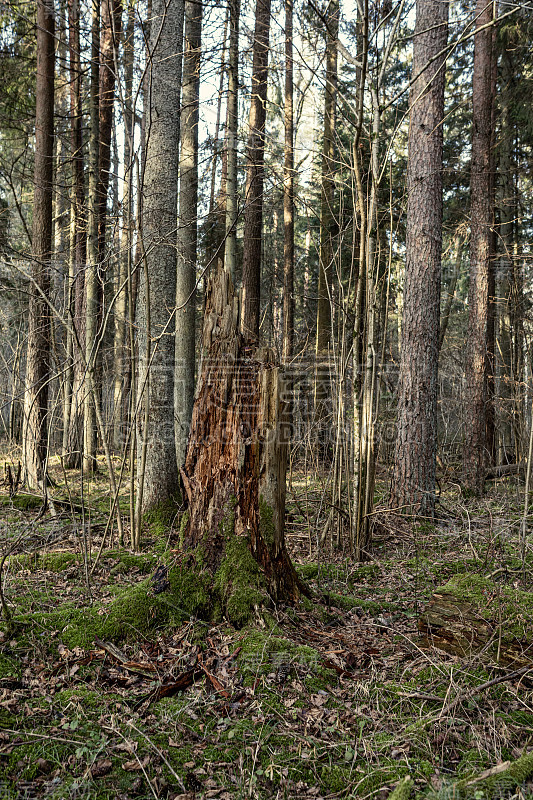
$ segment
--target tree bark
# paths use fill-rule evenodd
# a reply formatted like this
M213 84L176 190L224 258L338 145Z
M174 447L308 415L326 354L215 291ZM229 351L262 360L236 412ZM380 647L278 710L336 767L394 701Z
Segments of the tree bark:
M124 99L123 106L124 128L123 172L122 219L121 241L116 291L117 295L114 312L114 401L113 440L115 449L119 450L122 443L122 435L126 413L124 399L126 392L126 385L132 364L133 353L127 364L126 323L128 315L128 303L132 302L127 285L131 271L133 228L132 210L132 177L134 166L134 110L133 84L135 17L135 7L133 1L129 0L127 10L127 20L123 48L124 76Z
M513 178L514 129L512 125L509 95L513 81L514 74L510 51L504 49L501 61L502 66L501 114L500 122L501 136L498 149L497 198L499 217L498 239L499 247L497 274L497 341L496 354L497 392L500 408L498 429L499 435L499 462L504 464L508 453L514 451L513 410L514 365L512 359L512 329L513 325L512 302L512 282L513 268L512 261L514 220L516 216L516 202Z
M140 271L138 306L139 377L138 390L143 397L140 456L138 460L138 510L144 513L170 501L177 496L179 490L174 427L174 385L175 327L173 313L176 297L176 258L178 151L180 120L180 99L184 4L182 0L154 0L152 8L149 67L145 102L147 106L146 125L146 157L144 173L142 264Z
M337 84L337 42L339 23L339 5L338 0L329 3L326 18L326 65L324 107L324 120L321 181L319 268L317 302L316 353L317 359L315 393L315 414L320 421L326 414L326 404L331 395L329 390L332 322L331 310L333 283L335 240L338 228L334 209L336 165L335 160L335 127Z
M277 602L295 602L299 593L299 582L287 552L284 539L285 485L287 447L282 424L282 377L269 348L257 348L238 331L239 306L228 272L219 269L209 280L204 318L202 367L197 386L189 444L184 467L181 472L188 501L188 516L183 532L184 552L202 549L204 566L215 576L232 555L239 561L231 572L227 600L233 590L233 603L237 605L239 598L234 595L239 582L247 598L241 598L246 605L250 599L247 592L254 589L238 571L247 553L251 554L266 584L268 595ZM231 618L239 619L245 612L226 601L226 611Z
M288 365L292 359L294 346L294 122L293 99L293 0L285 0L285 77L284 122L285 141L284 152L284 252L283 307L283 335L282 358L284 365Z
M178 467L184 463L191 419L194 396L195 356L196 270L198 203L198 137L202 15L202 6L195 0L186 0L185 7L184 55L183 68L181 130L179 213L176 307L175 381L176 447Z
M410 108L406 263L399 386L398 423L391 501L396 506L408 506L410 511L426 516L434 515L437 435L437 396L442 236L442 123L444 112L445 55L440 55L447 43L448 2L440 0L417 0L414 45L413 74L419 76L411 87Z
M47 455L48 380L50 376L50 311L46 302L50 289L50 263L52 248L53 161L54 157L54 69L55 37L54 8L52 0L37 0L37 44L34 183L31 280L29 291L28 335L24 405L23 460L26 482L30 488L44 488L44 465Z
M69 29L70 116L72 176L70 230L68 306L68 318L73 330L67 332L67 374L65 379L69 388L64 411L63 444L64 464L65 468L76 468L81 466L80 403L79 396L84 372L82 355L85 341L84 297L84 275L86 252L85 183L84 174L82 75L80 53L79 5L78 0L68 0Z
M490 163L492 131L492 72L491 68L492 32L490 25L494 7L483 0L478 0L476 7L476 32L474 38L473 107L473 128L471 174L471 228L470 261L469 313L465 370L466 381L465 392L465 437L463 461L464 481L467 490L479 497L484 491L484 479L489 459L489 443L487 439L487 337L489 318L489 295L490 241L492 217Z
M238 72L240 0L229 0L229 22L230 28L229 47L228 83L226 122L226 181L225 198L226 202L225 219L225 233L226 237L224 253L224 266L235 282L236 264L237 225L238 207L237 187L238 105Z
M241 324L242 331L246 337L259 341L260 310L261 264L264 168L265 134L269 44L271 0L256 0L255 34L254 38L251 101L249 117L249 136L247 150L247 165L245 199L243 269L242 279L243 301L243 310Z
M83 441L83 466L85 471L90 472L96 468L96 448L95 373L96 354L95 349L99 310L98 275L99 253L99 239L98 235L99 213L98 187L99 183L99 91L100 0L92 0L91 49L90 99L89 164L88 197L87 260L85 278L85 366Z
M115 76L118 64L118 50L121 33L122 21L122 0L102 0L101 15L99 86L99 147L98 170L98 245L99 261L102 266L105 262L106 233L107 213L107 199L109 183L111 159L111 145L115 91Z

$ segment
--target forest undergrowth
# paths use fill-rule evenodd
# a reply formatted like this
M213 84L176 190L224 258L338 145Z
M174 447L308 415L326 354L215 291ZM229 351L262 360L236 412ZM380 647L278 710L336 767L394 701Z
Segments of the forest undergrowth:
M353 563L348 554L327 545L319 548L320 514L320 483L294 474L287 510L287 540L295 565L314 595L296 608L258 610L254 622L239 630L223 620L209 624L179 606L167 614L164 603L169 561L178 537L179 515L168 526L146 525L144 553L132 554L111 530L102 544L110 501L104 472L84 488L85 519L92 523L82 538L79 487L71 486L72 514L58 472L54 496L66 498L54 517L42 512L40 500L20 492L11 498L5 489L0 496L0 522L3 590L11 624L0 631L0 780L2 798L190 798L350 798L422 797L533 798L533 681L527 667L503 663L489 647L459 654L441 650L420 635L419 624L435 590L457 576L483 576L497 587L530 590L533 558L529 545L521 562L519 540L524 487L509 480L491 483L483 500L463 499L456 484L443 487L437 521L417 523L384 510L376 515L372 556L368 563ZM530 606L515 609L527 633L533 634ZM143 586L143 605L133 612ZM508 621L499 619L500 639ZM378 490L386 497L387 485L378 482Z

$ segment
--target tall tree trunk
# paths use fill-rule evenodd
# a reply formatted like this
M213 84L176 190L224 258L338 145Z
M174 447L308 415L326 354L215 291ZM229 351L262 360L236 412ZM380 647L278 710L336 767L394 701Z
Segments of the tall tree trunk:
M182 466L185 458L194 398L195 354L196 268L198 203L198 137L202 15L202 6L195 0L186 0L185 7L184 53L182 89L181 136L177 280L176 297L176 341L175 358L176 370L175 377L176 399L175 409L176 419L176 446L178 466Z
M26 366L26 383L24 401L23 459L26 483L32 488L44 487L44 464L47 454L48 383L50 364L50 310L44 298L48 297L50 289L50 262L52 250L53 159L54 155L54 61L55 41L54 8L52 0L37 0L37 44L34 183L31 280L29 291L28 338Z
M226 144L226 189L225 194L226 200L224 265L234 281L236 269L237 217L238 212L237 183L238 87L239 32L240 0L229 0L229 23L230 27L229 48L228 80Z
M499 160L497 174L497 200L499 212L499 226L498 233L499 251L497 277L497 334L498 340L496 351L498 357L496 363L498 394L501 409L498 427L499 433L499 462L504 463L508 460L508 455L514 450L512 421L513 413L513 404L514 366L512 360L512 285L513 221L516 215L513 179L513 160L514 132L510 118L509 93L513 79L513 71L510 52L506 50L502 53L502 66L501 117L500 121L501 139L499 143Z
M261 264L263 201L265 135L269 44L271 0L256 0L255 32L254 38L251 100L249 119L249 136L247 150L247 165L245 199L243 269L242 279L243 299L243 307L241 325L242 331L246 337L258 341L259 337L260 312Z
M398 404L398 425L391 499L395 506L408 506L410 511L426 516L434 515L437 435L437 406L442 235L442 123L444 112L445 57L442 53L447 43L448 4L446 0L417 0L414 45L413 74L418 77L411 86L410 106L406 264Z
M284 191L283 195L284 209L284 269L283 292L283 335L282 360L285 365L289 364L293 356L294 342L294 122L293 99L293 0L285 0L285 78L284 123L285 138L284 155Z
M85 374L83 460L84 469L90 473L96 466L96 414L94 404L96 400L95 385L95 367L96 357L95 348L99 309L98 284L99 241L98 233L99 217L98 187L99 181L99 59L100 33L100 0L92 0L91 49L90 94L89 166L88 199L87 263L85 278Z
M477 0L476 11L476 32L474 38L473 105L473 128L471 174L471 222L469 314L465 371L466 380L465 393L465 437L463 461L465 487L476 496L483 494L485 477L489 456L489 444L487 440L487 339L489 308L490 241L492 217L490 164L492 131L492 73L491 69L492 31L489 26L493 15L492 3L487 4L485 0Z
M337 42L339 23L339 0L329 2L326 17L326 73L325 78L323 142L321 176L320 235L317 305L316 352L315 413L318 420L322 420L326 413L326 404L331 394L328 388L330 377L330 354L332 325L331 308L335 251L335 240L337 233L337 226L334 208L336 164L335 160L335 127L337 84Z
M184 5L183 0L154 0L152 10L149 66L145 100L146 106L146 157L144 175L142 254L137 316L139 344L139 391L144 397L144 420L142 424L140 457L138 461L138 511L144 513L170 501L179 492L174 427L174 383L175 329L173 311L176 299L176 257L178 150L180 122L180 99Z
M99 262L102 270L105 260L106 232L107 212L107 199L110 175L111 155L111 145L115 91L115 76L118 64L118 50L121 33L122 7L122 0L101 0L100 66L99 71L99 146L98 169L98 246Z
M78 0L68 0L69 28L70 115L72 175L70 229L68 317L72 328L67 333L67 383L70 388L64 411L63 441L64 465L67 469L81 467L81 431L80 420L82 408L81 391L84 375L83 357L85 338L84 274L86 254L85 184L84 173L82 75L80 53L80 25Z
M122 443L122 433L125 414L124 402L125 384L131 363L132 354L130 354L130 364L126 366L126 330L127 308L129 301L127 283L131 268L133 228L132 211L132 178L134 166L133 138L134 134L133 80L135 20L135 8L133 0L129 0L127 10L127 20L123 48L124 74L124 99L123 106L124 128L123 172L122 218L121 241L116 291L117 295L114 312L114 400L113 439L115 450L119 449Z
M455 297L455 293L458 279L461 271L461 267L463 246L463 236L461 232L457 231L454 238L455 257L453 273L448 287L446 299L443 311L441 316L439 330L439 353L442 348L449 322L453 301Z
M225 75L227 71L226 58L227 32L230 14L230 2L228 2L226 12L223 31L219 83L217 102L217 110L214 134L213 139L213 153L211 167L209 205L208 214L210 218L214 213L216 177L219 151L219 139L221 120L221 114Z

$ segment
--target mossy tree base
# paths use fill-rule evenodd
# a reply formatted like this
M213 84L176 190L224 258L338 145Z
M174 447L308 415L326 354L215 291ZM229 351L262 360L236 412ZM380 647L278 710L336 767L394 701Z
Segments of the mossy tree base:
M445 585L435 591L419 622L419 630L428 641L443 650L463 656L487 648L501 663L519 666L533 663L533 593L499 585L477 574L462 574L454 577Z
M220 269L210 279L207 292L203 336L204 354L194 404L189 443L182 478L188 502L188 513L182 532L182 550L214 576L221 596L227 600L239 593L243 599L249 590L258 601L260 591L276 602L296 602L301 585L286 550L284 539L285 483L287 443L282 423L282 379L270 350L251 347L238 331L239 302L234 294L230 275Z

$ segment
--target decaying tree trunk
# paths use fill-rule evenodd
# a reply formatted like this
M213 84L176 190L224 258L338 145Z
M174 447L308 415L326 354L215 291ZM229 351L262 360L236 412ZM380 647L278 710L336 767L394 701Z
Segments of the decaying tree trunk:
M436 590L419 621L419 631L429 643L445 651L464 656L474 652L484 651L501 663L517 665L533 664L533 628L531 622L531 609L533 605L533 593L502 586L478 575L465 575L453 577L446 585Z
M183 552L201 553L201 563L215 578L223 608L232 620L245 618L246 612L268 595L276 602L295 602L301 587L285 546L284 536L285 484L287 445L283 428L282 377L270 349L252 347L239 331L239 305L229 272L220 269L210 278L207 292L203 334L203 358L195 398L190 435L185 464L181 472L189 507L182 533Z

